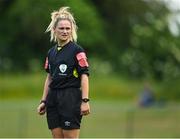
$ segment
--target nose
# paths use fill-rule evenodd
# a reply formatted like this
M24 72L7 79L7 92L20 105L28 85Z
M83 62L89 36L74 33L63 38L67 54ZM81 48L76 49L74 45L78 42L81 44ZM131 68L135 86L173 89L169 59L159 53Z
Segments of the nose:
M67 29L63 29L63 33L67 33Z

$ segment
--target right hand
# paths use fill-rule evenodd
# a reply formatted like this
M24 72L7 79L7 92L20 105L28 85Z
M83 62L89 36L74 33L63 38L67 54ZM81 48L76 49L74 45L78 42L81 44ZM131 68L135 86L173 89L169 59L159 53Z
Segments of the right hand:
M84 103L83 101L81 104L81 115L86 115L90 114L90 107L89 102Z
M45 103L41 103L41 105L40 103L37 109L38 114L40 115L44 115L46 112L46 108Z

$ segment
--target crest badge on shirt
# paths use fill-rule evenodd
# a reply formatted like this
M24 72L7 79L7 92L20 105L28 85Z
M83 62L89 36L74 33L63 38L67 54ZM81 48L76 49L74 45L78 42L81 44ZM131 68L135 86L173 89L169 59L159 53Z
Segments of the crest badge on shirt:
M62 74L63 73L67 70L67 65L65 64L61 64L59 67L59 68Z

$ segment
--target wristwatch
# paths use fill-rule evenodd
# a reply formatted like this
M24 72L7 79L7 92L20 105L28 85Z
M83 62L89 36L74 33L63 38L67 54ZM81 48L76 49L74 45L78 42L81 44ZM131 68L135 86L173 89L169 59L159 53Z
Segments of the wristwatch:
M87 98L83 98L82 101L82 102L86 103L90 101L91 100Z
M46 106L46 100L42 100L41 99L40 104L44 103Z

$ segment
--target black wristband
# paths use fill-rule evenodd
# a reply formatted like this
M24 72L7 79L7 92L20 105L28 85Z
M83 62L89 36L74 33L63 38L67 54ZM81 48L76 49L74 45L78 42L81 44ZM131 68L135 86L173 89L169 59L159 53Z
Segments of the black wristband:
M86 103L90 101L91 100L87 98L83 98L82 101L82 102Z
M40 104L44 103L46 106L46 100L42 100L41 99Z

